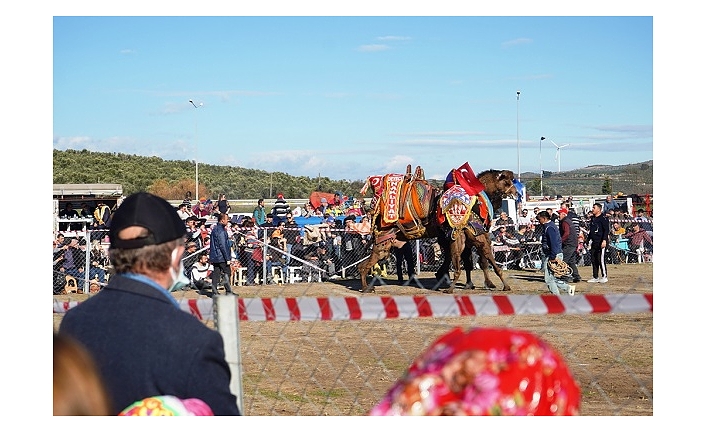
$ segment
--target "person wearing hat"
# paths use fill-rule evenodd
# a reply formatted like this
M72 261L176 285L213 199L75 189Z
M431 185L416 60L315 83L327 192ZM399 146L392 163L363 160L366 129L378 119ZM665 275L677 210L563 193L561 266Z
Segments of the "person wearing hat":
M271 211L271 213L274 217L273 223L276 225L278 224L280 220L285 221L286 215L290 211L290 207L284 198L283 194L279 193Z
M438 338L417 357L403 374L388 390L385 395L368 413L372 416L547 416L579 415L581 404L581 388L564 358L554 347L534 333L522 329L493 327L464 329L460 327L455 327Z
M573 272L566 281L580 282L581 278L576 264L578 256L577 252L578 248L578 233L574 224L568 216L569 212L568 208L562 208L558 210L559 218L559 232L561 237L563 258Z
M112 414L116 415L136 401L150 396L173 395L183 399L198 398L204 401L216 415L240 415L236 397L230 391L231 372L226 361L222 336L205 325L189 313L182 311L170 291L188 281L181 270L186 228L173 207L165 200L149 193L139 192L127 197L114 213L109 232L110 238L109 256L114 268L114 274L104 289L65 313L58 332L71 336L83 345L95 358L114 404Z

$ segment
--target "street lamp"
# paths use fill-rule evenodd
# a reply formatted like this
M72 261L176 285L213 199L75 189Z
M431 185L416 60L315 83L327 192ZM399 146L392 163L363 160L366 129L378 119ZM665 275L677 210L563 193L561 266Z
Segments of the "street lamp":
M542 195L542 199L544 197L543 192L543 180L542 161L542 150L541 152L542 146L542 141L545 140L545 137L541 137L540 140L540 194Z
M521 177L520 168L520 156L519 135L519 109L520 91L518 90L516 94L517 94L517 164L518 180L519 182Z
M198 177L198 133L197 118L195 113L194 117L195 125L195 192L194 196L197 202L199 200L198 185L199 182ZM197 106L191 98L188 102L196 109L203 106L203 103L199 103Z

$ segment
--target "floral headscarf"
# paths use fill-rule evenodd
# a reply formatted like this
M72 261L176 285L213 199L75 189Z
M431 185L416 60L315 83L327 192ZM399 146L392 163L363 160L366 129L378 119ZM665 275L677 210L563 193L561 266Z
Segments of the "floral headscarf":
M580 389L560 355L546 343L531 333L515 329L493 328L476 328L465 332L460 328L455 328L438 339L412 363L405 375L395 383L380 403L371 409L370 415L578 415L580 403Z
M171 395L149 397L138 401L121 411L118 416L214 416L213 412L207 404L201 400L196 398L185 399L183 400Z

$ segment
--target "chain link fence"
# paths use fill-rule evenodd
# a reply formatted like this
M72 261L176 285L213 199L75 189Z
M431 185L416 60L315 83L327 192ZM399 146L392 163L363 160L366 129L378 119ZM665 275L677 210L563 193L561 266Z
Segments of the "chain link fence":
M622 250L619 238L611 242L617 258L609 263L610 284L606 285L583 283L575 296L548 297L539 269L508 267L514 290L508 293L485 289L457 290L455 296L441 293L439 289L448 285L448 278L440 283L433 277L444 255L433 239L413 241L416 279L409 281L403 265L404 283L397 283L397 259L393 256L378 268L368 281L376 284L376 294L360 295L356 263L367 256L366 239L350 239L342 226L318 224L318 236L307 232L310 228L298 227L298 246L276 250L280 265L251 264L256 278L248 285L247 266L239 229L233 231L234 254L243 272L234 271L233 289L237 296L219 296L218 301L237 300L227 317L219 314L218 302L194 290L173 292L183 309L222 333L233 372L232 390L238 395L244 415L366 415L419 354L438 337L454 327L494 326L513 327L532 331L553 345L564 357L582 389L582 415L653 415L653 379L652 248L641 261L629 259L630 250ZM74 252L78 286L89 292L88 280L80 272L96 275L93 265L106 270L103 284L109 280L109 262L92 265L100 252L105 252L109 239L100 232L74 232L79 252ZM58 329L64 311L77 305L89 295L64 291L66 284L57 289L63 275L55 260L54 330ZM258 231L257 238L265 256L273 254L270 240L274 227ZM322 263L308 258L324 247L332 263ZM202 242L197 250L183 258L188 259L208 249ZM582 272L590 271L590 262L581 261L579 267ZM462 304L467 312L453 313ZM495 255L502 261L504 250Z

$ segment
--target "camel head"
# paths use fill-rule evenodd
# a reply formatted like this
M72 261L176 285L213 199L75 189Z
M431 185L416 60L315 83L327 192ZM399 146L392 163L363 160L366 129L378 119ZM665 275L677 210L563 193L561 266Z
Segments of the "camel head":
M508 170L488 170L480 173L477 177L485 186L485 191L492 203L495 211L502 207L502 199L508 197L516 199L519 193L518 192L514 185L514 175L512 171Z

